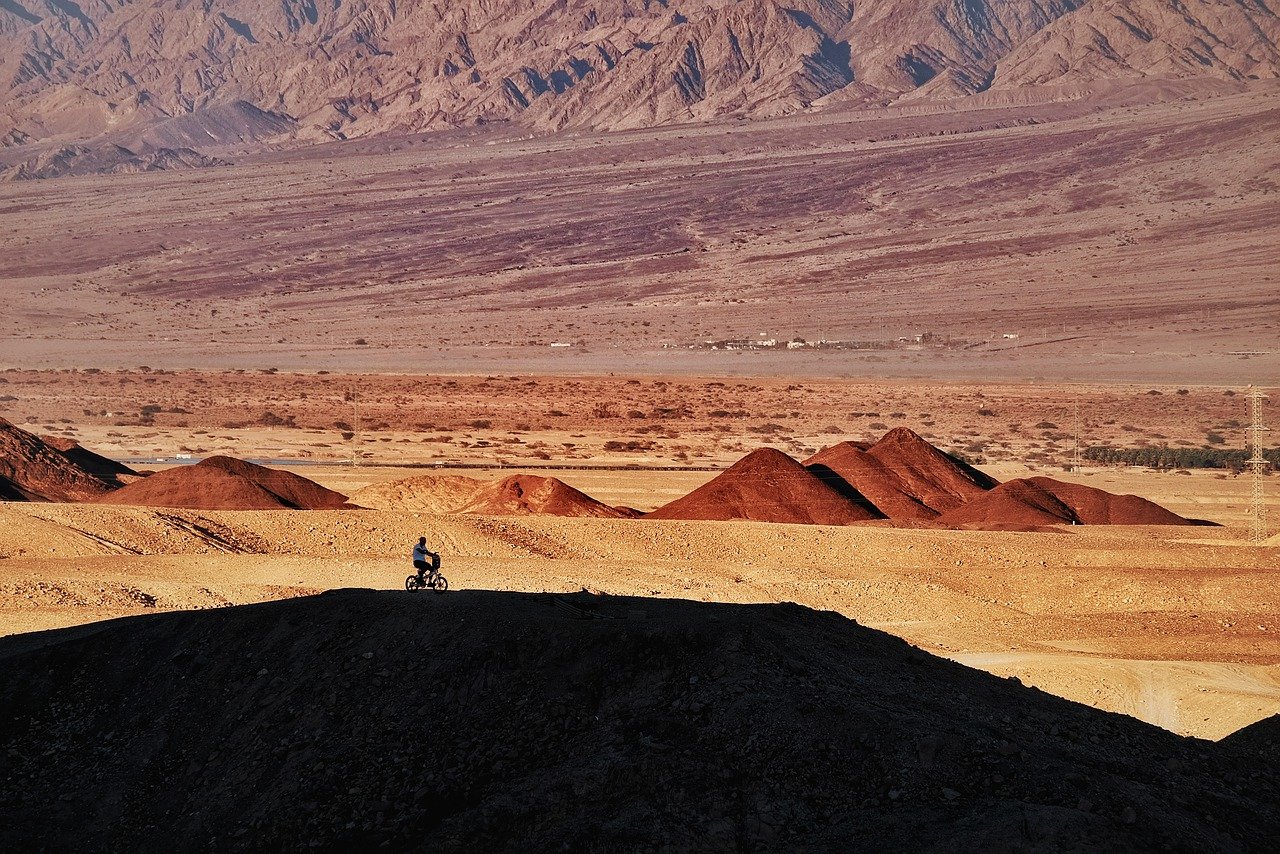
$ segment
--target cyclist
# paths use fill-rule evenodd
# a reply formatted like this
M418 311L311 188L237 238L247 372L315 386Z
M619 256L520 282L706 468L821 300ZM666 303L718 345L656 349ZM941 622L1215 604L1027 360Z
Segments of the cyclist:
M427 549L425 536L420 538L412 551L412 563L417 572L419 583L423 582L424 573L432 573L438 570L440 566L440 555Z

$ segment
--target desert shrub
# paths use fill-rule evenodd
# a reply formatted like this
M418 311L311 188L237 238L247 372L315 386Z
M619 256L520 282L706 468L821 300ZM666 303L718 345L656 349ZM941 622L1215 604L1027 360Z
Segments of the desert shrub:
M1224 436L1216 432L1211 431L1206 433L1205 439L1207 444L1214 445L1220 445L1225 444L1226 440Z
M486 419L476 419L467 423L468 426L474 429L489 429L491 426L491 421Z
M1054 430L1058 428L1058 424L1048 421L1042 421L1034 425L1036 429L1047 430Z
M888 424L880 422L874 422L868 425L868 429L879 430L887 430L889 426Z
M651 441L635 440L624 441L614 440L604 442L604 451L640 451L653 449L654 445Z

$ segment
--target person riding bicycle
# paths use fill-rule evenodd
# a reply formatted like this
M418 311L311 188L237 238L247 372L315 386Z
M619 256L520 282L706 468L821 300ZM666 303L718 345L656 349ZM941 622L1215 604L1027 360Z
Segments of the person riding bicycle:
M440 555L427 549L425 536L420 538L412 551L412 563L417 572L419 583L423 580L424 573L434 572L440 568Z

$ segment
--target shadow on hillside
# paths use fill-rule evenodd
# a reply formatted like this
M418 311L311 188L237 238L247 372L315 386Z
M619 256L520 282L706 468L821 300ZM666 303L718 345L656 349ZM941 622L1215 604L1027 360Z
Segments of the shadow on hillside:
M1127 717L1101 712L926 654L901 640L833 614L790 605L737 605L623 597L467 591L447 595L341 590L313 597L199 612L165 613L0 640L0 847L153 850L234 848L603 850L654 847L686 849L1016 849L1082 847L1263 850L1280 834L1275 771L1240 751L1176 736Z

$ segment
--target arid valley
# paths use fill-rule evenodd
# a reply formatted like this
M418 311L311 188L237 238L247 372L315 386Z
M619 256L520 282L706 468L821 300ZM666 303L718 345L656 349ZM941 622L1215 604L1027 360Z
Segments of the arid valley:
M1280 844L1280 452L1280 15L1255 0L658 1L166 0L5 0L0 18L0 849L16 851L1275 851Z

